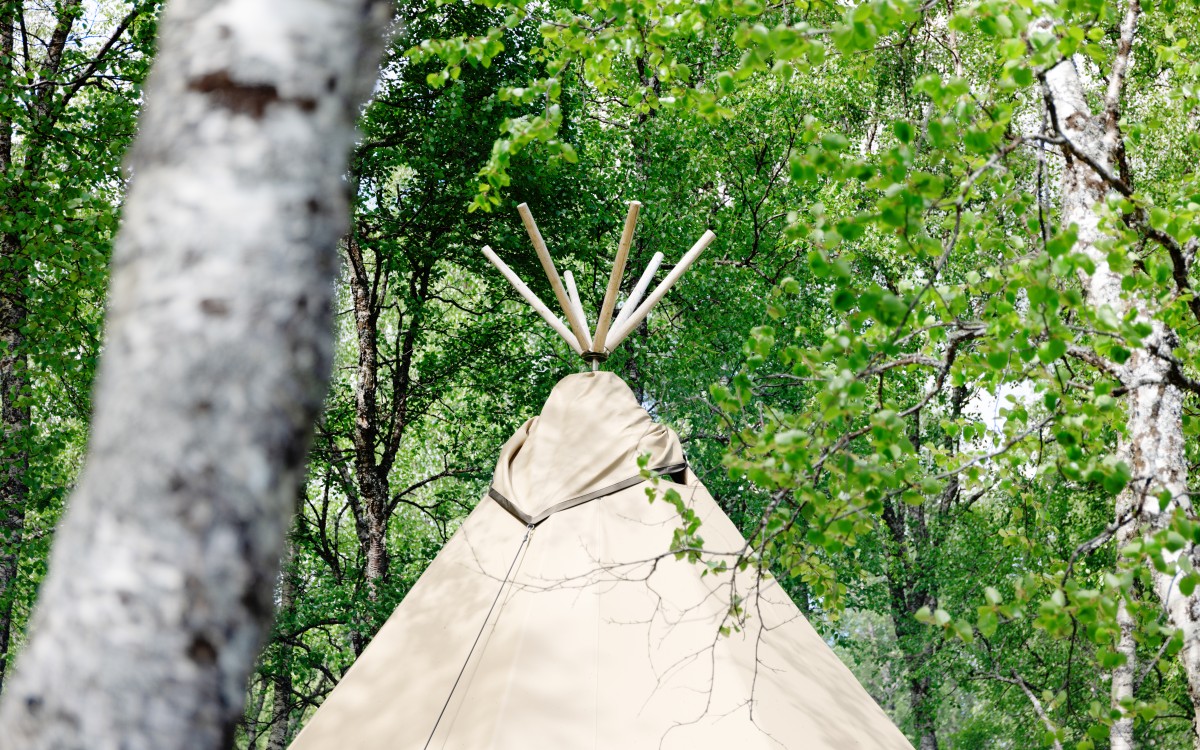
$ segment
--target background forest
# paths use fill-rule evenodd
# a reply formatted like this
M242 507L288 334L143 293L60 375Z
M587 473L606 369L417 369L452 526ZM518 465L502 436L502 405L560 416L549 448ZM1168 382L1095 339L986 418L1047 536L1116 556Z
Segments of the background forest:
M622 375L654 417L678 430L693 468L810 620L918 748L1196 748L1200 680L1200 522L1189 500L1200 455L1200 301L1195 260L1200 244L1200 6L1193 2L870 0L865 3L617 0L403 2L351 161L352 221L340 248L335 374L314 442L276 594L277 620L254 671L234 746L283 750L485 491L500 444L539 408L555 381L582 366L482 258L488 243L546 300L551 296L515 210L528 202L560 266L573 271L586 309L598 309L629 199L643 202L625 292L657 251L671 264L708 227L719 239L604 367ZM113 239L129 178L121 159L134 134L161 3L112 0L0 0L0 526L0 682L20 652L57 523L84 456Z

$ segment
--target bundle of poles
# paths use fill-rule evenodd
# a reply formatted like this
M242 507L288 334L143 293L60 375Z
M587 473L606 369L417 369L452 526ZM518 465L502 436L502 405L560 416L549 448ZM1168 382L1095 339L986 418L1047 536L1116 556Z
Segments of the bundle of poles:
M655 253L616 318L612 319L641 205L639 201L631 201L615 259L593 335L589 335L586 318L573 274L568 271L560 277L541 234L526 203L518 205L518 211L567 322L566 326L496 254L489 246L483 247L483 254L513 286L516 290L569 346L591 364L593 371L637 327L716 237L712 230L707 230L643 302L642 298L664 258L661 252Z

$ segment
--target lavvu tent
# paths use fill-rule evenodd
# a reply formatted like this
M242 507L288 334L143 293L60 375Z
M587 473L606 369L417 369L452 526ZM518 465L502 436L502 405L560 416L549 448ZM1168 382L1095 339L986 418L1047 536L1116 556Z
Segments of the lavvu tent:
M675 506L660 497L670 487L701 518L706 559L736 559L747 551L745 540L690 469L675 432L653 421L618 375L594 370L568 376L553 389L540 415L527 421L502 449L490 488L293 743L292 750L542 750L739 750L750 748L910 750L910 745L769 574L752 566L717 573L673 554L672 539L681 519ZM593 338L574 332L579 351L595 361L612 349L604 346L604 323ZM563 299L568 320L582 317L573 287ZM638 208L634 203L616 264L621 267ZM647 312L627 305L614 330ZM606 298L601 321L614 310ZM646 303L661 299L662 284Z

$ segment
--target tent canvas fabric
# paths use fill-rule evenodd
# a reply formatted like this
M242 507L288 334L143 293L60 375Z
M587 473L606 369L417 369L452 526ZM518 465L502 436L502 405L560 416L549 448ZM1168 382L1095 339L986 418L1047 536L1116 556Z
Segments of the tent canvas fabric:
M680 442L672 430L654 422L619 376L602 371L569 375L555 387L539 417L528 420L503 447L490 491L463 523L293 743L292 750L393 749L513 750L599 748L646 750L761 748L912 750L909 743L814 630L771 575L753 570L702 575L704 567L668 554L680 515L666 500L649 501L637 458L648 453L649 466L669 473L658 488L673 487L701 518L706 551L736 554L746 542L686 464ZM723 636L732 596L744 596L747 617L739 630Z

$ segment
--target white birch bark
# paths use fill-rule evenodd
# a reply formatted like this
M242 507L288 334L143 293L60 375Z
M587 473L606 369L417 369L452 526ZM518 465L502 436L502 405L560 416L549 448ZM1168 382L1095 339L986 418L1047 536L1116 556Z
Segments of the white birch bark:
M245 682L272 612L272 590L314 419L321 405L331 362L331 312L337 240L344 230L347 208L345 170L357 110L371 89L390 8L383 0L172 0L162 17L159 56L146 88L147 107L129 164L133 177L114 257L106 346L99 371L88 459L57 537L28 644L0 706L0 745L15 750L50 748L161 750L227 748L243 705Z
M1183 392L1170 382L1171 363L1167 357L1175 346L1175 333L1148 314L1145 301L1121 291L1122 275L1111 270L1100 242L1105 238L1095 206L1106 198L1111 186L1083 156L1113 175L1121 137L1117 122L1120 90L1140 9L1137 0L1130 1L1122 28L1121 47L1109 81L1105 111L1097 117L1091 113L1074 63L1067 59L1046 73L1044 79L1056 130L1071 143L1064 150L1065 161L1062 189L1062 222L1079 227L1077 249L1087 254L1096 267L1095 273L1084 279L1090 305L1098 309L1109 307L1119 320L1132 311L1153 330L1120 369L1122 381L1129 387L1126 405L1127 427L1118 444L1118 458L1130 466L1132 481L1117 499L1117 518L1136 517L1137 524L1125 524L1116 535L1121 547L1145 533L1163 528L1177 508L1189 506L1182 416ZM1151 570L1155 592L1173 626L1182 631L1184 643L1181 655L1194 711L1200 708L1200 596L1183 596L1177 577ZM1123 601L1118 610L1119 648L1129 661L1113 673L1112 696L1114 704L1133 696L1136 652L1133 630L1135 622ZM1112 750L1128 750L1134 746L1132 717L1117 721L1110 736ZM1172 562L1182 554L1193 555L1190 547L1167 558ZM1193 744L1200 750L1200 736L1194 735ZM1159 499L1161 493L1171 498L1165 502Z

